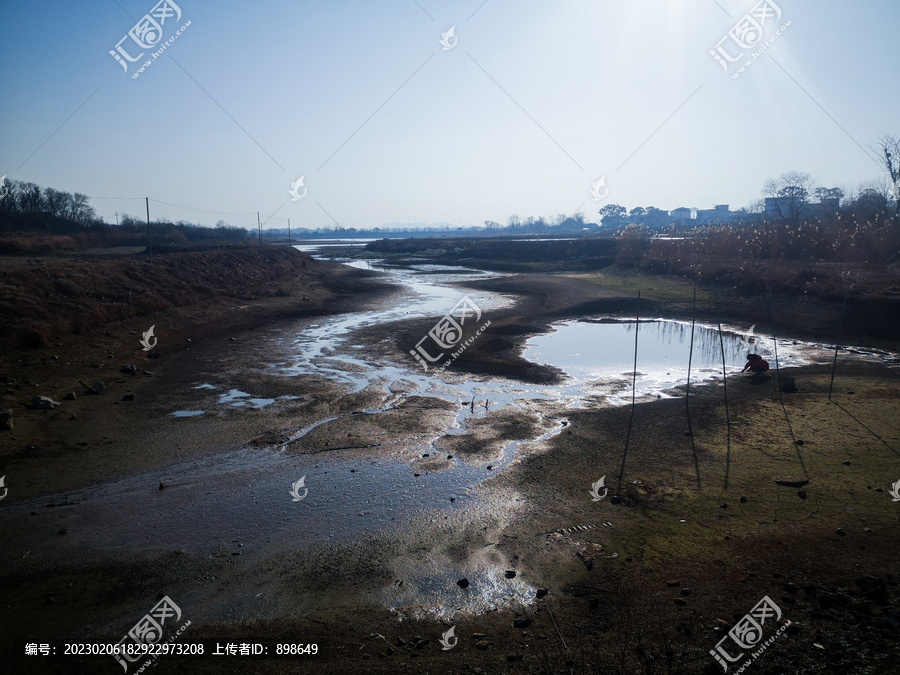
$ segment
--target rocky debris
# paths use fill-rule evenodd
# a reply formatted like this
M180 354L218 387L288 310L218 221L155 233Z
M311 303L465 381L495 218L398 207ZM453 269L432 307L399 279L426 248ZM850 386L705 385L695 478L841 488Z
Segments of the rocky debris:
M686 606L687 602L682 598L675 598L673 603L677 606Z
M781 385L781 391L787 393L795 393L800 390L796 387L795 378L785 378Z
M513 625L514 628L524 629L531 625L532 621L531 619L525 616L519 616L514 618Z
M801 488L809 484L810 480L801 479L797 479L790 477L780 479L776 479L774 481L777 485L795 488Z
M618 504L622 501L620 496L616 495L615 495L611 497L610 502L610 503L614 504Z
M536 599L540 599L548 595L548 590L544 588L538 588L536 591Z
M121 373L131 375L136 375L138 369L132 364L126 364L121 366L120 371Z
M86 389L88 394L92 395L96 395L100 394L104 391L105 387L104 383L99 381L95 382L93 386L89 386L85 383L79 379L79 383Z
M459 587L463 589L465 589L469 587L469 583L468 579L464 578L462 579L461 579L456 582Z
M667 587L672 588L679 587L680 585L680 580L670 580L666 582Z
M13 413L11 409L8 409L0 411L0 429L7 430L13 430L13 423L12 421Z
M480 640L475 643L475 646L477 649L486 650L491 646L491 643L486 640Z
M60 403L46 396L35 396L32 401L32 408L36 410L51 410L60 405Z
M159 485L158 490L164 490L166 486L165 486L164 482L161 482Z
M123 396L121 400L124 401L132 401L136 400L134 394L127 394Z
M64 399L64 400L71 401L77 400L77 395L73 392L72 392L65 394Z
M846 536L846 533L843 528L838 528L835 533L840 536Z

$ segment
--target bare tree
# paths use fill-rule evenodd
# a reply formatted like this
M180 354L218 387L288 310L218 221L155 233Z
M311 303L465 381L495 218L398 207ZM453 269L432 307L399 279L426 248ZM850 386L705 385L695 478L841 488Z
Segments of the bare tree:
M771 205L774 213L787 224L795 226L799 223L802 213L809 202L810 190L813 184L813 179L808 173L795 171L783 174L780 178L767 181L763 192L768 195L767 206Z
M892 185L892 192L895 199L896 212L898 220L900 220L900 185L900 137L895 137L888 134L881 134L875 148L884 166Z

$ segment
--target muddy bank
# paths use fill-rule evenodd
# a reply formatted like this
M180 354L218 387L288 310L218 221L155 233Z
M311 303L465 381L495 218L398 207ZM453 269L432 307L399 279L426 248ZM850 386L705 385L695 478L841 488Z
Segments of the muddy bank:
M885 489L894 481L900 432L896 372L885 366L840 366L836 403L828 403L828 369L817 366L792 370L801 391L782 400L771 380L757 386L738 376L729 380L729 427L719 383L691 389L693 436L688 436L683 398L638 404L626 457L622 458L631 410L600 406L567 408L558 401L532 400L474 411L453 428L454 406L420 395L400 377L355 392L323 378L282 374L270 364L290 361L292 340L315 320L313 314L284 319L251 302L254 320L193 338L190 347L161 356L152 376L110 378L110 396L77 397L79 436L66 431L68 408L35 413L19 445L43 433L49 446L17 449L6 483L14 490L0 511L10 542L0 555L8 612L2 620L5 660L10 639L42 641L59 637L117 641L164 593L177 601L191 621L190 640L316 642L319 655L264 661L161 657L157 666L175 672L628 672L719 672L708 652L765 594L796 624L769 649L759 671L852 672L854 668L887 668L896 657L898 513ZM516 306L491 311L492 326L453 365L453 378L491 371L509 377L560 378L552 369L526 371L520 359L523 338L562 318L633 311L634 300L618 289L561 277L537 276L478 281L522 298ZM319 312L391 304L393 296L378 292L340 295L336 290L369 287L369 279L331 269L309 296ZM418 320L359 330L358 345L413 367L408 350L434 322ZM70 505L53 493L95 483L134 497L117 502L135 526L97 531L112 519L89 512L97 497ZM418 493L434 499L417 513L387 514L379 527L359 528L369 512ZM39 387L63 391L82 370L62 371L49 353L31 373ZM22 672L96 672L96 667L120 668L107 657L22 665ZM265 471L229 473L227 461L281 451L269 491ZM148 474L206 461L222 461L221 481L174 471L150 482ZM457 493L444 481L452 468L479 474L477 487ZM373 493L366 474L384 470L388 461L398 474ZM304 467L310 494L296 504L287 491ZM438 640L452 626L460 642L445 651ZM610 493L595 502L590 489L603 476ZM800 491L774 482L789 477L811 481ZM114 363L140 349L110 346ZM318 521L335 524L333 537L315 532ZM203 411L197 418L171 418L172 410ZM97 338L88 358L104 355L107 343ZM174 536L188 526L199 533L189 542ZM510 459L500 458L502 447L520 441ZM136 401L119 400L132 390Z

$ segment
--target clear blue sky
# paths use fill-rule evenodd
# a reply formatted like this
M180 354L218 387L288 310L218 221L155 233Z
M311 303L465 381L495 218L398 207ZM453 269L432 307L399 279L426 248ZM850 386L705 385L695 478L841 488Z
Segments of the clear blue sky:
M790 170L809 171L820 185L850 189L882 175L866 148L883 132L900 135L900 88L896 87L900 18L896 0L866 0L853 4L832 0L778 1L782 20L764 23L765 38L789 20L791 24L739 79L732 79L708 53L756 3L743 0L454 0L211 2L177 0L183 16L163 24L163 41L188 19L192 23L138 79L130 78L144 58L125 73L109 52L154 5L153 0L95 0L90 3L2 1L0 107L0 175L98 197L136 197L126 201L91 199L99 214L112 223L115 211L143 215L143 196L200 210L194 211L152 203L152 216L255 227L255 212L276 213L268 226L334 226L370 228L389 222L447 222L464 227L518 216L569 214L579 209L593 222L601 205L710 208L720 202L739 208L759 199L764 181ZM606 174L609 193L601 203L590 197L591 184ZM293 203L287 190L303 174L308 193ZM453 25L458 43L444 51L440 38ZM129 40L122 44L135 56L140 50ZM741 50L727 42L730 55Z

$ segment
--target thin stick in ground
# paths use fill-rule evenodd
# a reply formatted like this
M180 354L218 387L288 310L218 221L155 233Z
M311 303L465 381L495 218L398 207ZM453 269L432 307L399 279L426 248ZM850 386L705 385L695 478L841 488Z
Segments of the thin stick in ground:
M694 341L696 314L696 286L693 290L693 305L690 342L686 392L685 400L686 412L686 416L688 428L688 433L690 437L698 486L698 490L703 488L702 487L697 450L694 438L690 413L689 403L693 347Z
M640 291L638 291L638 306L636 310L634 359L631 413L629 419L626 435L625 446L623 452L622 464L620 470L616 492L620 495L623 481L626 461L635 409L636 403L636 383L638 348L638 337L640 320L639 315L639 311Z
M718 296L714 292L714 300L717 324L722 358L723 388L724 386L724 404L726 420L726 466L724 482L724 487L726 491L729 486L729 479L731 451L730 418L728 404L726 361L724 343L719 312Z
M829 401L832 401L832 396L836 366L842 333L850 287L848 283L845 291L845 295L842 307L837 339L836 341L829 390Z
M777 335L774 317L774 301L770 292L770 315L772 323L772 331L774 355L776 375L776 384L778 391L780 403L791 436L792 444L795 449L803 471L804 477L808 478L807 470L800 451L784 401L782 386L780 376L780 367L777 346Z

